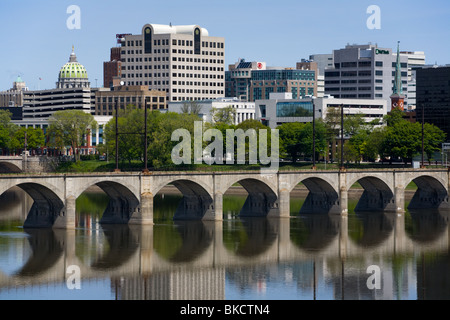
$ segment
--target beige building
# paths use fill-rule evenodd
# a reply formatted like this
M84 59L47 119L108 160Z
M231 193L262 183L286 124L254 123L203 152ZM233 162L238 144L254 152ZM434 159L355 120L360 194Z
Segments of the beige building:
M147 24L142 27L142 35L125 35L119 40L121 44L122 80L127 86L147 86L151 90L157 90L166 92L167 101L203 100L224 97L225 89L224 69L225 57L225 40L221 37L211 37L207 30L196 25L182 26Z
M9 90L0 92L0 107L14 107L23 106L23 92L28 90L25 83L21 78L19 75L18 78L13 83L13 87Z
M147 86L115 86L110 89L108 88L101 88L96 92L95 109L95 115L112 116L115 114L116 101L119 109L125 109L126 106L133 105L143 109L144 107L145 103L150 110L162 110L167 109L166 96L164 91L149 90Z

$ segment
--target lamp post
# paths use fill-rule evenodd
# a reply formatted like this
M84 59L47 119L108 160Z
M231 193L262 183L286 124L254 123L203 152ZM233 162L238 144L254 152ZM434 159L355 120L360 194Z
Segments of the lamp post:
M341 142L341 161L340 170L345 170L344 161L344 106L345 105L341 104Z
M119 135L118 126L118 97L116 97L115 100L115 129L116 133L115 138L115 149L116 147L115 154L116 152L115 157L116 167L114 172L120 172L119 165L119 150L118 139Z
M420 168L425 168L424 161L424 105L422 105L422 125L421 123L422 129L422 151L421 160L421 164Z
M314 170L316 170L315 152L316 146L315 148L316 137L315 120L315 105L314 101L316 97L312 96L312 100L313 112L313 122L312 120L313 128L313 140L312 155L312 159L313 163L312 168Z
M145 123L144 124L144 168L143 173L145 174L149 173L148 166L148 135L147 137L148 130L147 123L148 113L147 106L147 102L145 99L144 104L144 109L145 107L144 115L145 113L144 119Z

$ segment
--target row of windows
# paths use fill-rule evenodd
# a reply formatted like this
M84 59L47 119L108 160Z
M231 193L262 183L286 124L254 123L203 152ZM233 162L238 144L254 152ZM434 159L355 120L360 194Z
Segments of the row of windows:
M137 74L131 73L124 73L121 78L141 78L145 77L146 78L167 78L169 77L169 73L136 73ZM211 74L212 75L204 74L180 73L174 73L173 72L172 77L188 78L217 79L223 79L224 77L223 75L219 75Z
M172 85L181 85L186 86L184 85L193 86L206 86L204 87L210 86L214 86L223 87L224 85L225 84L221 82L215 83L217 82L205 82L187 81L172 81Z
M222 90L215 90L197 89L188 89L182 88L184 89L178 89L174 88L173 90L172 88L172 93L182 93L201 94L223 94L224 91Z
M175 46L184 46L193 47L194 45L194 41L190 40L172 39L172 45ZM223 49L224 47L224 43L222 42L214 42L202 41L202 47L205 48L216 48ZM142 47L143 45L143 41L141 40L128 40L127 42L122 45L125 47ZM153 41L153 45L158 46L168 46L169 44L169 39L154 39Z
M142 97L118 97L117 100L122 103L127 102L141 102L144 100L147 102L150 102L157 103L159 99L160 104L165 102L165 97L146 97L143 100ZM102 103L100 102L107 103L107 102L112 103L117 98L113 97L98 97L97 100L98 103Z
M341 71L343 72L336 71L329 71L325 72L325 76L326 78L335 77L346 77L367 76L371 76L372 72L370 70L367 70L363 71ZM378 76L383 76L383 70L375 70L375 75ZM409 73L405 72L401 72L401 76L403 77L407 77ZM392 70L392 76L395 76L396 72Z

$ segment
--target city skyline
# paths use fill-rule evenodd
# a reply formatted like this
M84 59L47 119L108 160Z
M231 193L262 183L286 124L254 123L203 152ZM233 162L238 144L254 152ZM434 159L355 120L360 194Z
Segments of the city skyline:
M448 54L450 46L444 39L448 38L450 3L442 0L428 1L398 1L394 3L382 0L360 1L346 1L346 5L329 0L318 3L302 1L285 0L277 3L266 1L252 1L238 2L233 0L225 2L197 0L188 4L179 0L168 2L133 1L125 4L129 10L124 10L122 2L115 1L93 3L85 0L36 2L25 0L20 3L2 2L0 6L0 29L11 32L6 36L7 49L0 53L1 69L0 91L10 89L13 81L20 75L30 90L54 89L59 70L66 63L73 44L80 63L85 65L92 87L103 86L103 62L109 60L110 48L116 46L115 34L126 33L139 34L144 23L183 25L195 24L208 30L210 35L225 38L225 68L242 58L251 61L265 61L268 66L295 67L295 63L314 54L330 53L349 44L377 44L381 47L395 48L398 40L402 51L425 51L427 64L449 64ZM380 8L380 29L369 29L367 23L372 15L366 11L373 4ZM67 24L72 15L68 10L72 4L80 9L79 28L70 29Z

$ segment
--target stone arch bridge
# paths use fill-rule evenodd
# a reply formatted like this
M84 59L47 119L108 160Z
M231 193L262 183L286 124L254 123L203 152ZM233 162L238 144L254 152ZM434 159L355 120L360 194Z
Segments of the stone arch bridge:
M421 209L450 209L449 197L450 183L449 171L439 169L399 170L298 171L284 171L273 174L262 174L258 171L216 172L156 172L149 174L133 173L83 174L0 175L0 195L13 187L20 187L32 197L34 202L25 222L25 227L33 228L48 227L71 229L75 228L76 199L90 187L95 185L101 188L110 198L109 204L103 215L102 222L106 224L153 224L153 198L164 186L173 185L184 195L173 218L179 220L205 220L220 221L223 217L223 196L231 186L237 183L241 184L249 194L240 214L243 217L253 216L258 217L281 218L290 216L290 193L299 183L303 183L309 191L300 213L336 214L346 216L348 212L348 192L352 185L357 182L363 187L364 191L356 207L355 211L381 211L403 213L405 208L405 190L409 183L414 182L418 188L408 208Z

